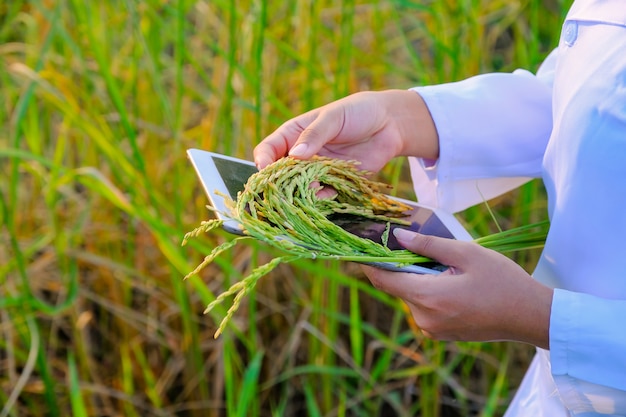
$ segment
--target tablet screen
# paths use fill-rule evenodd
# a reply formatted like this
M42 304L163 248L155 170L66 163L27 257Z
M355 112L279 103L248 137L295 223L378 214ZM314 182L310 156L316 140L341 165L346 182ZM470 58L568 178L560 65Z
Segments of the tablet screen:
M387 244L387 247L393 250L404 249L399 244L392 233L393 229L399 227L411 230L419 233L448 238L454 238L454 236L437 215L431 209L415 206L409 216L402 219L411 222L410 226L390 223L390 231ZM372 220L358 216L343 214L335 214L328 217L331 221L345 230L362 238L369 239L377 243L382 244L382 236L387 227L387 222Z
M258 171L256 167L252 165L242 164L217 157L211 156L219 173L226 187L231 198L236 201L237 197L237 193L243 189L249 177Z

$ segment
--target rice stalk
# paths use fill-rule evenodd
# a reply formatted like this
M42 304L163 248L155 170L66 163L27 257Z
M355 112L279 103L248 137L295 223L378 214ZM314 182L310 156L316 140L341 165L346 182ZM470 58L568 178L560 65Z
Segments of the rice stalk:
M214 248L196 268L184 278L196 275L222 253L230 249L243 239L250 237L281 250L289 255L277 257L253 270L251 274L233 285L209 304L205 314L232 295L236 297L214 336L219 336L238 308L243 298L252 291L259 279L270 272L280 264L305 259L328 259L345 261L394 263L400 266L423 263L432 260L404 249L390 249L387 245L392 224L407 225L409 206L383 193L389 187L385 184L368 179L368 172L358 169L358 162L341 160L317 156L310 160L300 160L288 157L283 158L251 176L234 202L223 196L231 212L223 214L240 223L245 236L228 241ZM517 251L542 246L547 232L548 222L542 222L492 234L475 240L480 245L500 252ZM345 214L385 222L386 226L382 236L382 243L354 235L331 221L330 215ZM221 225L223 220L203 221L200 226L185 235L183 245L189 239L210 231ZM334 190L334 196L320 199L316 194L325 186Z

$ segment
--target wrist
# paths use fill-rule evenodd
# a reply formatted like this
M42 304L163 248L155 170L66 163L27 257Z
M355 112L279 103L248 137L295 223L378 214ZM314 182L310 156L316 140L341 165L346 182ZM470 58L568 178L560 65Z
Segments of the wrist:
M402 144L401 150L398 156L412 156L429 159L437 159L439 155L439 145L438 136L435 124L426 103L418 93L412 90L389 90L391 101L390 108L392 113L389 119L394 121Z
M515 315L518 321L517 331L511 339L530 344L543 349L549 349L549 332L553 293L553 289L546 286L532 279L524 292L524 297L526 302L520 303L521 311L517 311Z

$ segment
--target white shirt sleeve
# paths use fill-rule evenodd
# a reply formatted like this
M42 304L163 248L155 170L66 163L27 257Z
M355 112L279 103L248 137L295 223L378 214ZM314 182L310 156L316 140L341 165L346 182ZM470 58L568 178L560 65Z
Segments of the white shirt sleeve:
M574 412L595 412L605 414L622 414L626 408L626 373L626 333L620 321L626 314L626 300L611 300L577 292L555 289L551 316L550 335L550 351L551 371L561 397L568 409Z
M423 97L432 115L439 134L440 155L437 162L411 158L411 169L417 196L421 202L455 212L507 191L523 183L527 178L541 176L546 148L552 132L552 83L558 52L553 52L536 75L521 70L510 74L486 74L455 83L413 89ZM553 297L550 326L550 352L539 349L538 360L523 383L507 416L626 415L626 332L620 321L626 314L626 302L623 298L624 291L623 264L616 260L623 252L624 217L619 215L620 204L612 204L612 209L602 211L616 217L613 228L599 229L614 235L602 237L602 241L583 239L598 252L611 254L595 274L582 272L589 264L571 267L572 251L565 253L571 246L561 245L568 235L562 230L575 223L569 219L580 218L582 208L570 207L567 213L559 212L560 229L552 224L553 245L544 255L552 266L558 270L553 279L542 270L533 274L541 281L556 288ZM599 135L623 144L624 106L623 89L601 103L602 109L612 109L610 120ZM621 146L616 148L607 165L623 168ZM607 170L603 174L612 181L623 184L623 171ZM601 292L601 288L615 288L611 294L591 295L585 292ZM561 137L559 145L566 148L572 145ZM562 86L571 86L567 79L559 78ZM626 16L621 2L616 9ZM596 177L590 176L588 181L600 181ZM611 135L605 135L605 129L612 129ZM599 259L595 256L587 255L587 259ZM564 67L565 55L560 58ZM623 51L618 45L614 50Z
M551 96L552 78L556 61L556 52L553 52L544 63L536 76L526 70L518 70L512 73L495 73L476 76L460 82L413 88L424 99L434 120L439 136L440 153L438 161L433 161L411 158L411 171L417 197L420 202L452 212L456 212L510 190L541 174L543 156L552 128Z

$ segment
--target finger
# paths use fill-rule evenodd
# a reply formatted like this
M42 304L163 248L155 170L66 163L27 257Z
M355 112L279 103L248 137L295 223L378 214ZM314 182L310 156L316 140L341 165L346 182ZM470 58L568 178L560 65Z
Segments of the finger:
M428 280L437 278L433 275L398 272L393 272L379 268L370 266L362 265L362 269L374 287L391 295L407 300L412 300L418 297L421 286Z
M309 124L313 122L317 116L318 110L313 110L286 122L268 136L254 148L254 159L255 163L259 169L265 168L266 166L287 155L289 151Z
M279 129L268 136L260 143L255 148L253 153L255 163L258 169L262 169L284 156L286 155L291 146L290 144L296 141L298 135L292 135L285 131L289 130L285 128L286 129Z
M316 189L316 197L319 199L329 199L333 197L338 194L334 188L330 186L323 185L318 181L312 181L308 188Z
M466 257L469 249L468 243L456 240L429 235L420 234L405 229L395 228L393 232L400 245L409 250L417 254L433 259L438 262L450 266L458 266Z
M319 114L302 132L293 147L289 152L289 156L301 159L308 159L319 152L325 144L329 142L340 134L345 120L344 112L342 107L337 107L329 106L322 109Z
M266 167L277 160L281 157L285 155L286 151L281 149L286 147L280 145L284 139L278 140L268 140L270 138L269 135L266 141L260 143L254 150L254 161L256 166L260 170Z

